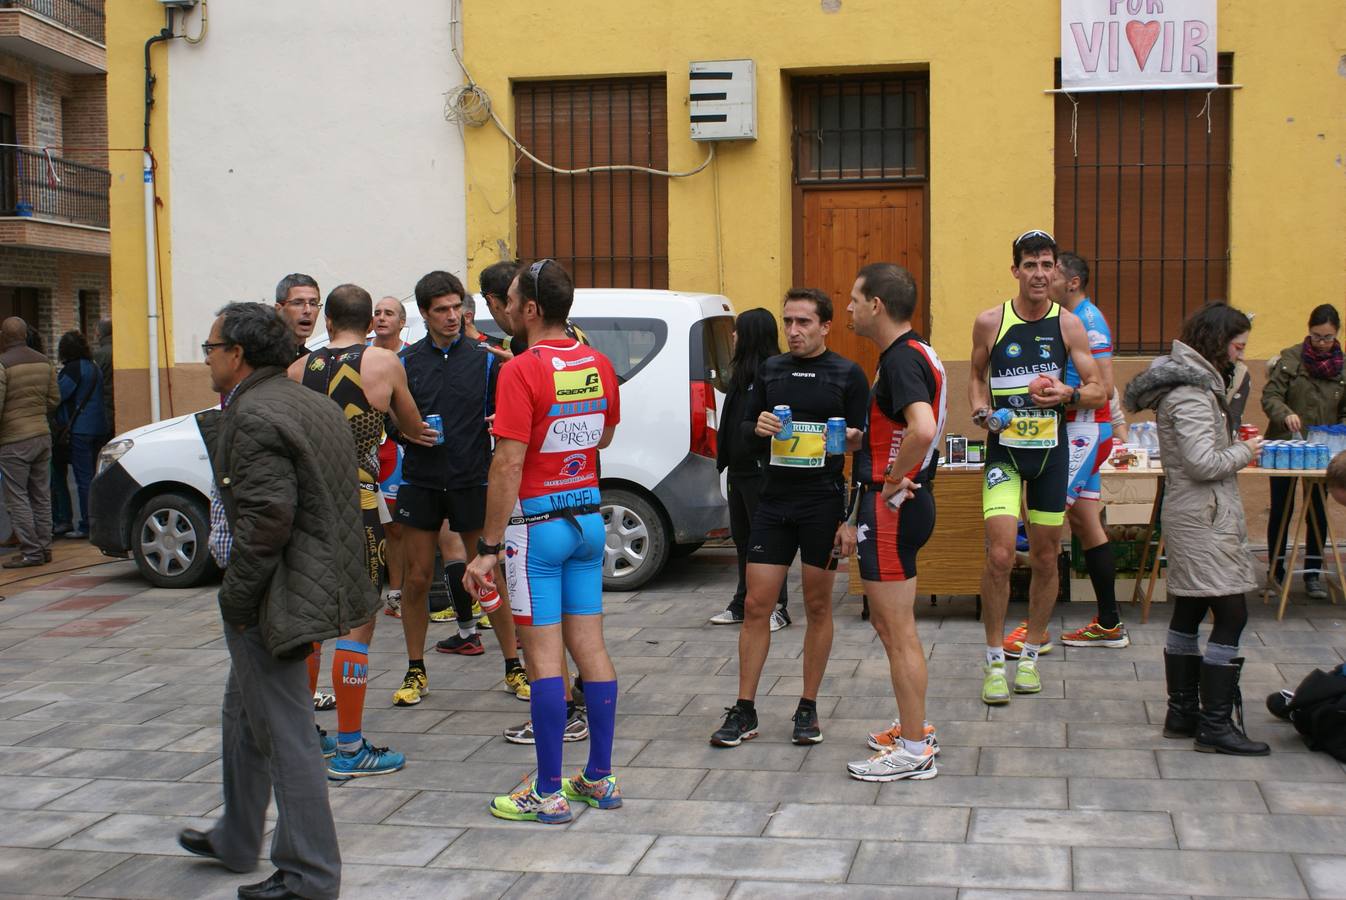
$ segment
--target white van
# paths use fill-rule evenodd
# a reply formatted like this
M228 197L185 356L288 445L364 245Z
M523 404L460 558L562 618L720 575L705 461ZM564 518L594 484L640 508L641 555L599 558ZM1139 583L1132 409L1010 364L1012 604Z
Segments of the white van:
M601 455L602 512L608 533L603 586L609 590L635 590L660 573L670 556L691 553L707 539L727 535L727 506L715 460L717 419L730 363L733 309L723 296L656 290L578 289L570 317L611 361L621 382L622 418L612 443ZM210 466L193 414L138 428L120 435L103 447L90 493L92 543L108 556L133 557L145 579L161 587L191 587L217 574L207 551ZM414 343L426 334L416 302L406 300L407 326L403 339ZM500 334L483 300L478 296L476 326L485 333ZM326 337L315 334L310 347L325 346Z

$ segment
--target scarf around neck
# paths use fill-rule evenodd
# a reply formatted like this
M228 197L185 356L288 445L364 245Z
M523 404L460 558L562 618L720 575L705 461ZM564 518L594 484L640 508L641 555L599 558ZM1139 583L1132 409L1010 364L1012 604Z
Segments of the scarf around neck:
M1343 351L1339 342L1334 340L1330 348L1323 351L1318 351L1312 341L1306 337L1302 347L1302 361L1311 376L1319 379L1334 380L1340 376L1343 368Z

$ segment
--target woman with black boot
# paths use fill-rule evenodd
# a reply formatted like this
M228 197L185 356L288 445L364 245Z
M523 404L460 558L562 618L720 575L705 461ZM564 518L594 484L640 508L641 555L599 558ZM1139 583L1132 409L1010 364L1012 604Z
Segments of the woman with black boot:
M1125 404L1129 411L1154 410L1166 482L1161 522L1167 548L1169 593L1173 608L1164 656L1169 706L1163 732L1167 738L1195 738L1195 750L1236 755L1267 755L1268 744L1249 740L1242 728L1242 706L1238 683L1243 660L1238 654L1239 639L1248 619L1245 592L1256 589L1256 571L1249 548L1237 472L1254 461L1261 439L1237 440L1226 394L1227 374L1242 357L1251 323L1246 315L1222 303L1213 303L1189 317L1169 356L1161 358L1126 387ZM1214 623L1202 656L1197 630L1209 611Z

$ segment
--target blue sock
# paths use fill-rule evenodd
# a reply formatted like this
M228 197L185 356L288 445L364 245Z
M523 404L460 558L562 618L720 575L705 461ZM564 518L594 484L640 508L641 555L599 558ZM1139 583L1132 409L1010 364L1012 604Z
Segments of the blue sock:
M536 790L544 796L559 791L561 787L563 734L566 723L566 711L564 681L558 676L532 681L530 707L536 742L535 746L537 765Z
M618 688L618 683L614 680L602 682L589 682L585 684L584 691L587 707L590 732L590 753L583 777L589 781L600 780L612 774L611 757L615 728Z

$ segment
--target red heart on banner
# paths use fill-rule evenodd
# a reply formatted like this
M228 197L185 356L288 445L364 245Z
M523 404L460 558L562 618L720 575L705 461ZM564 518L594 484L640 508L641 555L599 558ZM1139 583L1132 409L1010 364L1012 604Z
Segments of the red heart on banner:
M1160 34L1161 26L1158 21L1141 22L1134 20L1127 23L1125 30L1127 38L1132 47L1140 68L1144 69L1150 53Z

